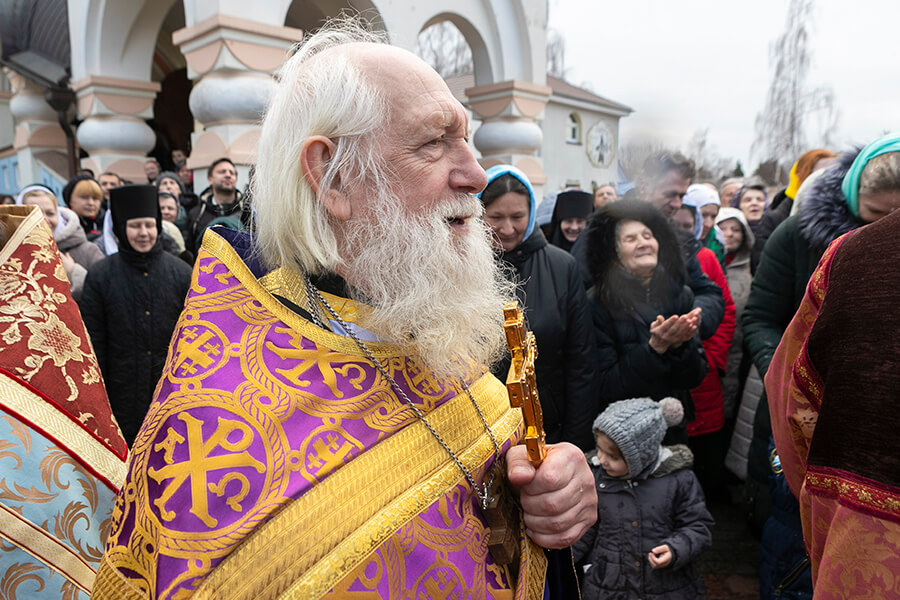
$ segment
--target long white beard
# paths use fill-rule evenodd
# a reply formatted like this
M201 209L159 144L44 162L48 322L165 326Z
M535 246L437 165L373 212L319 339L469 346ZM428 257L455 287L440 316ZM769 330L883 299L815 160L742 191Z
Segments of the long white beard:
M383 191L370 205L366 215L345 224L340 235L345 278L351 285L358 300L372 307L372 314L362 325L386 341L400 343L419 356L440 376L461 377L466 371L470 360L480 365L490 365L501 356L505 343L502 308L505 302L515 300L514 288L502 274L493 257L490 231L480 218L482 206L474 196L463 194L426 214L411 213L403 209L403 202ZM471 214L464 234L451 230L447 218Z

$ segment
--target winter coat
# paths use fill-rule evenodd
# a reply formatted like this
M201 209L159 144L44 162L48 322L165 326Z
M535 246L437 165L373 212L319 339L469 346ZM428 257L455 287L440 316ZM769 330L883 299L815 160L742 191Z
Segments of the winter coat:
M740 400L735 417L735 422L728 450L725 457L725 466L742 481L747 481L747 472L751 442L753 438L754 425L760 400L763 396L764 390L763 383L755 367L751 363L749 371L741 386Z
M695 420L687 425L688 436L694 436L708 434L720 430L724 424L723 392L721 378L725 372L728 355L735 329L735 307L725 275L714 252L708 248L702 248L697 257L705 274L717 285L721 288L725 304L725 315L715 334L701 343L708 363L707 374L701 383L690 391L696 413Z
M599 411L599 403L593 386L596 348L589 304L575 259L565 251L549 244L539 228L535 228L533 233L516 248L503 254L501 259L512 268L507 271L517 285L516 289L529 328L535 335L538 351L535 368L547 442L569 441L586 450L594 446L591 424ZM504 381L510 364L505 360L496 372Z
M80 225L79 217L67 207L58 207L60 227L54 233L54 237L60 252L69 254L74 261L86 269L90 269L95 263L105 257L96 245L88 241L83 229Z
M724 301L721 289L704 274L697 259L697 255L703 246L699 241L690 234L672 225L669 220L670 225L674 231L681 248L686 276L685 282L691 290L694 296L694 307L702 308L702 314L699 335L704 340L714 335L724 316Z
M840 164L826 170L815 183L800 208L798 214L788 218L775 230L764 248L759 267L753 281L743 318L745 340L754 362L763 376L785 329L799 306L809 279L828 244L839 236L864 224L850 213L841 189L841 182L857 154L842 155Z
M705 239L699 240L704 247L710 249L715 255L719 263L722 268L723 272L726 270L725 259L725 250L724 245L720 238L720 232L717 236L717 230L714 228L710 230Z
M733 218L738 220L743 228L744 238L741 247L731 255L726 257L727 265L726 276L732 299L734 301L736 325L724 375L722 379L723 401L726 419L732 418L735 414L740 398L743 383L740 371L743 354L743 331L741 320L749 295L753 277L751 273L751 253L755 243L754 236L742 211L728 207L721 210L716 220L717 225L726 220Z
M751 253L751 268L754 273L759 263L763 248L771 235L778 226L791 215L791 210L794 203L794 199L786 194L786 188L776 194L773 198L771 204L757 225L755 232L755 238Z
M764 378L773 354L785 330L801 302L809 279L826 248L834 239L864 224L850 213L841 189L842 181L857 153L848 153L841 156L840 163L824 171L805 196L798 213L788 218L775 230L764 248L743 315L742 322L745 345L761 377ZM762 429L754 433L747 474L762 483L768 479L766 450L771 432L766 402L760 402L759 410L765 410L765 415L758 415L756 422Z
M68 253L75 263L72 272L68 274L72 296L76 301L80 301L84 282L87 272L95 263L103 258L103 254L96 245L88 241L78 215L69 208L58 206L58 224L54 232L54 238L60 253Z
M735 418L735 424L725 461L725 466L740 479L745 480L747 476L747 463L755 416L760 397L763 391L762 382L757 371L744 356L743 329L741 325L741 318L749 295L753 277L751 273L751 255L755 245L754 235L746 221L746 216L738 209L729 208L721 210L716 225L731 218L737 219L743 227L744 239L740 248L728 257L727 277L736 309L737 324L723 380L723 400L726 419ZM778 206L763 216L763 222L778 210ZM789 197L777 206L793 201ZM749 368L749 374L744 372Z
M597 338L597 386L602 408L614 401L637 397L649 397L658 400L666 396L675 396L684 406L686 424L694 419L694 408L689 391L702 381L707 371L707 363L698 334L678 347L659 354L649 346L650 325L660 313L664 318L689 313L694 305L694 295L687 286L681 249L673 229L659 211L648 203L622 201L605 206L593 216L583 236L587 235L586 262L594 284L587 294L592 304L592 316ZM650 228L659 245L657 266L648 287L627 273L619 265L615 247L615 228L617 223L628 219L640 221ZM721 291L714 283L710 283L721 301Z
M113 411L127 444L132 444L145 415L162 370L171 337L191 282L191 268L184 262L163 251L160 239L144 261L135 262L121 251L98 262L91 268L86 279L81 304L82 315L99 363Z
M630 480L608 477L595 458L590 461L598 494L598 522L574 545L574 557L591 565L585 576L582 592L584 600L607 599L611 600L634 598L668 600L705 598L705 588L696 559L702 551L711 545L711 531L714 521L706 507L702 490L696 477L691 470L692 456L689 449L682 445L662 448L659 464L648 478ZM673 563L662 569L652 569L647 558L651 549L662 544L668 544L674 555Z

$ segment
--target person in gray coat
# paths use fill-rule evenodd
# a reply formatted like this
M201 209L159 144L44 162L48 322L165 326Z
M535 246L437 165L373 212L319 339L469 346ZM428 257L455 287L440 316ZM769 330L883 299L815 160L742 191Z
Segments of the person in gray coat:
M660 446L668 424L680 422L683 408L676 398L665 398L658 403L647 397L614 402L595 420L593 427L598 451L589 460L594 472L599 501L597 523L574 545L574 559L590 564L585 576L582 597L588 600L599 599L624 600L634 598L669 600L705 598L705 588L696 559L702 551L711 545L711 528L715 522L706 507L701 487L691 468L693 457L686 445Z

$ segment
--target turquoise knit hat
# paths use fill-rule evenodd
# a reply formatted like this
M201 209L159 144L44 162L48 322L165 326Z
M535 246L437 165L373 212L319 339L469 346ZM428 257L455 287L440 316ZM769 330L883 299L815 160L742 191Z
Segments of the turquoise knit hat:
M854 217L859 217L859 199L858 195L860 178L868 162L875 157L892 152L900 152L900 133L893 133L874 140L863 148L852 163L849 170L844 177L841 188L847 202L848 207Z

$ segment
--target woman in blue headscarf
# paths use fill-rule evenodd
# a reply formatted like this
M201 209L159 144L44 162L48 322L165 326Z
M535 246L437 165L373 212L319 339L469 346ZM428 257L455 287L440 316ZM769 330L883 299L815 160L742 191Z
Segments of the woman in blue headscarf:
M508 165L498 165L487 170L489 184L479 196L485 208L484 220L492 228L498 260L505 264L507 274L517 285L517 293L529 327L535 334L538 350L536 373L545 429L548 442L568 441L586 450L593 447L592 422L599 410L599 402L592 390L595 357L593 328L585 290L574 258L563 250L549 244L541 230L535 226L535 197L530 181L520 170ZM504 379L508 368L508 360L494 371Z

